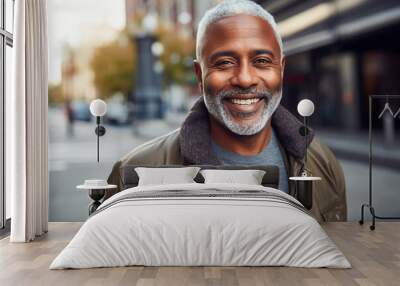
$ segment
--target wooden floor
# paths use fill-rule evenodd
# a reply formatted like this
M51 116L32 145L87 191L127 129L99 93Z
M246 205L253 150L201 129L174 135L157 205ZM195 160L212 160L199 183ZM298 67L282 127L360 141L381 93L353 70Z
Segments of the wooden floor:
M10 244L7 237L0 241L0 286L35 285L66 285L70 286L81 285L138 285L142 286L159 285L175 286L182 285L253 285L257 286L266 285L382 285L400 285L400 222L378 222L376 230L370 232L368 225L360 226L356 223L330 223L323 226L326 231L344 253L352 264L353 268L348 270L332 269L314 269L279 267L130 267L77 270L48 270L49 264L75 234L81 225L80 223L50 223L49 233L43 237L31 243L23 244Z

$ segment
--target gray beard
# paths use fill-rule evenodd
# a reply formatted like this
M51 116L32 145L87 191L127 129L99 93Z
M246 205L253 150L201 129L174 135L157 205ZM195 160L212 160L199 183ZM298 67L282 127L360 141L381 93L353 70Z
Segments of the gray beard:
M267 91L256 92L254 89L235 89L227 91L223 91L213 96L206 93L204 93L204 101L208 111L213 117L232 132L238 135L253 135L261 131L266 125L279 105L282 97L282 88L281 88L272 94ZM259 97L264 98L264 108L261 117L255 124L237 123L233 120L231 113L224 106L223 99L233 97L238 94L248 94L250 93L255 94ZM252 115L248 113L235 113L234 116L245 118Z

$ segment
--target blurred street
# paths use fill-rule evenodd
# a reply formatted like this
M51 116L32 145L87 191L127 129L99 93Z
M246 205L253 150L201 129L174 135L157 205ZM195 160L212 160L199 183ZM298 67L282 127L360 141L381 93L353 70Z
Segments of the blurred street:
M137 136L131 127L123 126L113 126L105 125L106 129L106 134L100 138L100 162L97 164L95 125L95 121L87 122L78 121L74 123L74 136L68 136L66 120L62 109L49 108L49 174L50 178L49 187L49 221L82 221L86 219L88 215L88 205L90 201L87 191L77 190L76 186L82 184L85 179L107 179L113 165L116 161L135 147L150 139L163 134L168 130L172 130L178 127L175 123L168 124L164 121L153 120L141 124L140 129Z
M78 191L75 186L90 178L106 179L111 170L113 163L136 146L150 139L168 132L179 126L179 120L174 121L154 120L140 123L135 134L130 126L112 126L106 125L106 134L100 140L100 163L96 163L96 148L95 123L77 121L74 125L74 136L67 136L67 124L62 109L49 108L49 142L50 202L49 221L84 221L88 215L87 207L90 201L87 191ZM382 216L400 216L400 169L390 168L376 165L373 172L374 176L374 205L378 214ZM350 161L341 156L340 159L346 178L347 190L348 212L349 220L358 220L360 215L360 208L361 204L368 201L368 166L364 160ZM341 135L317 130L317 134L322 141L330 145L342 143ZM356 139L346 138L348 153L354 145L360 150L366 149ZM347 146L335 146L343 151ZM368 158L366 152L358 156ZM338 152L344 156L344 152Z

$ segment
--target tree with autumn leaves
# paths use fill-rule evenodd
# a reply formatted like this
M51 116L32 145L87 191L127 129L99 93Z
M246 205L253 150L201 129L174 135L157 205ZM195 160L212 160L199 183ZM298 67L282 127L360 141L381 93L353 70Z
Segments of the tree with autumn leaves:
M121 92L126 96L132 90L136 59L136 55L133 44L128 38L126 31L122 31L116 40L98 47L95 50L90 64L94 74L94 81L97 91L98 97L104 99L108 98L117 92Z
M134 81L136 70L136 53L134 41L128 34L127 30L123 30L115 41L103 45L96 48L91 61L91 65L94 75L94 81L99 97L104 99L108 98L117 92L121 92L127 97L133 89ZM157 30L156 36L159 41L164 47L164 51L159 59L162 63L164 68L164 85L168 85L171 83L185 84L192 81L194 77L192 65L192 61L194 54L194 39L191 37L183 36L166 28L160 26Z

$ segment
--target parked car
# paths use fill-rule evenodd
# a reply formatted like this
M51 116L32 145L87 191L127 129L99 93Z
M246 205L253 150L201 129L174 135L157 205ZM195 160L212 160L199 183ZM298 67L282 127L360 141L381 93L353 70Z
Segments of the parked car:
M128 104L123 104L125 103L114 101L108 101L107 104L107 112L104 119L106 123L114 125L121 125L128 124L129 122L129 109Z
M73 102L72 103L72 115L74 120L85 121L89 122L90 121L91 121L93 116L91 115L89 107L89 103L82 101L75 101Z

